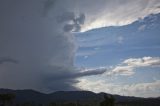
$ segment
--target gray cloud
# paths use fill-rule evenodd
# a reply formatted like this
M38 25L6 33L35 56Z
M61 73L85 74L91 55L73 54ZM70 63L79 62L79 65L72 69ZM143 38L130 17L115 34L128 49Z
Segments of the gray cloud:
M106 69L100 69L102 68L98 69L93 69L81 72L75 74L76 78L77 77L89 76L94 75L100 75L104 73L105 71L106 73Z
M1 57L0 60L0 64L7 63L12 63L17 64L18 62L18 61L9 57Z
M77 78L85 76L96 75L103 73L105 71L97 70L98 71L93 70L85 71L79 70L74 67L74 57L76 50L76 48L73 34L71 32L80 30L83 23L84 25L85 16L82 12L77 14L70 9L71 1L68 5L68 3L61 3L64 1L54 0L33 0L35 1L18 0L15 2L11 0L0 0L0 7L3 9L0 9L1 18L0 16L0 57L4 57L0 59L0 88L23 89L33 89L38 90L44 92L49 92L59 90L73 90L80 89L74 86L77 82ZM17 64L2 64L4 63L19 63Z
M73 86L76 82L75 77L70 79L72 72L73 74L75 70L73 65L74 63L74 56L76 48L74 42L74 37L71 33L63 31L63 27L66 23L57 23L56 17L57 17L60 11L56 10L57 7L51 8L49 4L44 4L45 0L33 0L35 1L17 0L15 3L11 0L5 1L7 0L1 0L0 3L0 13L2 17L0 17L0 57L13 57L11 58L1 58L0 61L1 65L0 66L0 88L25 89L33 89L45 92L53 91L58 90L73 90L78 89ZM51 9L47 11L53 10L53 14L48 13L47 15L43 16L44 9ZM17 63L17 59L19 64L1 64L5 62ZM67 72L68 78L64 79L60 77L66 74ZM62 13L65 10L59 7ZM46 6L49 5L49 7Z
M72 12L64 12L64 13L58 16L57 17L57 22L61 23L69 21L73 21L75 18L75 14Z
M73 69L76 71L72 72L68 72L64 74L61 74L61 72L57 72L56 76L53 77L52 73L51 76L49 75L46 77L54 80L58 80L71 79L83 77L96 75L100 75L106 72L108 70L105 68L99 68L97 69ZM62 70L64 70L63 68ZM57 68L58 70L58 67Z
M85 20L85 16L82 12L77 19L75 21L80 24L84 24Z
M57 22L60 23L65 23L64 26L64 28L63 28L65 32L71 32L69 31L75 32L79 32L81 29L81 25L83 25L85 20L85 15L82 13L77 15L73 12L65 12L61 14L62 15L57 16Z
M65 32L69 32L69 31L73 30L74 26L73 24L66 24L63 29Z
M69 77L72 78L76 78L89 76L96 75L100 75L106 72L106 68L99 68L97 69L85 69L79 72L75 73L74 73ZM84 70L85 70L85 71L84 72Z
M53 8L55 3L57 0L47 0L45 1L44 2L44 15L47 15L48 11L52 9Z

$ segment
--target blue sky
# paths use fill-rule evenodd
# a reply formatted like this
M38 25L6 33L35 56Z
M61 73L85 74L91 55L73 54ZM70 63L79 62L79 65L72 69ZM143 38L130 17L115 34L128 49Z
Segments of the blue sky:
M106 72L111 71L118 66L124 61L128 59L134 58L135 59L146 57L159 58L160 56L160 14L153 14L143 18L145 19L138 20L128 25L120 26L106 27L94 29L86 32L78 33L76 35L77 44L79 47L76 54L76 58L75 62L76 66L81 67L85 67L95 69L93 68L105 67L108 71ZM116 88L122 90L123 86L135 84L149 83L153 83L160 80L160 67L158 66L155 67L151 65L147 65L149 66L142 66L134 68L134 74L130 75L122 75L116 74L118 75L104 76L106 75L99 76L98 75L96 79L95 76L91 77L85 77L80 79L83 80L91 81L105 80L114 85L119 85L120 83L121 88ZM99 92L103 91L101 90L103 89L99 90L95 89L94 91ZM113 93L115 92L109 90L106 92ZM160 88L157 88L158 92L159 94L160 92ZM145 95L147 95L147 92L151 92L153 91L147 91L146 90ZM135 93L135 96L142 96L140 95ZM86 87L86 88L90 90L90 86ZM160 60L159 59L157 64L159 64ZM151 96L150 93L148 93L148 96ZM123 95L129 95L127 93Z

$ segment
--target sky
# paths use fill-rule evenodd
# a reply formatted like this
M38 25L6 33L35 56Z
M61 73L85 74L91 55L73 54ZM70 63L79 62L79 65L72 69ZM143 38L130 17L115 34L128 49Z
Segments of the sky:
M0 52L0 88L19 89L32 89L47 93L62 90L87 90L95 92L103 92L128 96L147 97L160 97L160 14L160 4L159 0L1 0L0 3Z

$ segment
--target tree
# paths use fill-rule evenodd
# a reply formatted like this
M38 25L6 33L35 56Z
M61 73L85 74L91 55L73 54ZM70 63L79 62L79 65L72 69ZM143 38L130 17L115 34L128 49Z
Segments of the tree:
M105 95L104 96L104 101L100 102L100 106L114 106L114 104L115 100L113 96L109 95L111 96Z
M15 95L13 94L0 94L0 105L3 106L11 106L13 102L13 100L15 97Z

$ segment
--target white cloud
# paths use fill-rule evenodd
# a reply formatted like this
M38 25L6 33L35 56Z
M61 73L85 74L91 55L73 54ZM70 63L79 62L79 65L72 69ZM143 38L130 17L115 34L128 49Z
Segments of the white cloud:
M109 74L109 76L112 75L122 75L126 76L133 75L134 74L133 69L133 67L129 66L118 66L114 67L111 71L107 72L106 73L107 77Z
M153 66L153 67L156 66L160 66L160 57L144 57L140 58L131 58L124 61L123 63L129 65L127 66L140 67Z
M78 1L78 2L80 5L78 9L78 11L82 12L86 14L86 18L85 23L82 27L82 32L85 31L93 29L98 28L109 26L120 26L130 24L135 21L136 21L141 18L142 19L148 15L151 14L158 13L160 12L160 8L157 8L160 4L159 0L121 0L122 1L114 0L86 0L84 1ZM93 5L88 5L91 4ZM84 8L81 8L82 7Z
M85 78L79 78L79 83L75 84L75 86L80 88L84 90L88 90L96 92L104 92L108 93L124 95L129 96L148 97L159 97L160 95L160 80L157 80L157 79L152 82L135 83L131 84L121 84L111 83L107 81L106 76L107 75L108 77L111 76L115 75L116 76L118 75L129 76L133 75L135 73L134 70L135 68L144 67L159 67L160 65L160 57L144 57L140 58L130 58L125 60L119 65L115 67L111 67L111 69L110 70L105 67L94 69L83 69L87 72L93 72L93 74L95 75L103 75L96 78L98 79L92 78L83 77ZM94 74L95 73L97 73L98 71L98 74Z
M76 86L80 87L81 89L88 90L96 92L104 92L108 93L124 95L129 96L147 97L159 97L160 95L160 80L157 80L153 82L142 83L132 84L126 84L122 85L120 84L108 83L107 81L103 80L99 80L95 81L86 79L79 79L80 81Z
M85 57L84 55L84 59L87 59L88 58L87 54Z
M111 69L112 70L108 72L107 70L106 75L123 75L127 76L132 75L135 73L134 70L135 68L144 67L160 67L160 57L144 57L140 58L132 58L124 60L121 64Z

